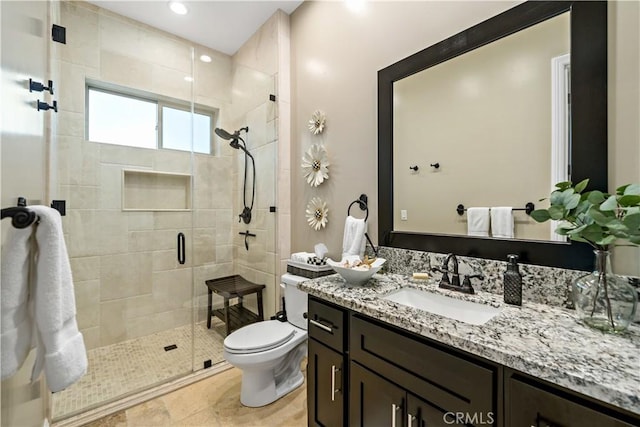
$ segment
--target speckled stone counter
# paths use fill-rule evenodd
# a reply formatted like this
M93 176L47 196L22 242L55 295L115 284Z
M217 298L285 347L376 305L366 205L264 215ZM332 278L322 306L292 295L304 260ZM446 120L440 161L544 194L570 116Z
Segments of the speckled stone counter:
M375 275L365 286L350 286L337 274L303 282L299 287L309 294L398 327L575 391L640 415L640 328L633 326L623 335L607 335L577 323L573 311L564 308L525 302L522 308L502 303L502 296L485 292L469 295L438 289L436 283L416 280L397 274ZM379 298L396 289L407 286L439 293L460 299L484 303L503 308L501 313L483 325L474 326Z

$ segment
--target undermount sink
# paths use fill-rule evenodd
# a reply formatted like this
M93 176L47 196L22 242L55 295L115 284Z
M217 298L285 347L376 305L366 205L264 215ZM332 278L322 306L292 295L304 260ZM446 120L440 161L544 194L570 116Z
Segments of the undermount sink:
M470 324L475 325L481 325L487 322L501 312L501 308L497 308L484 304L461 300L430 292L424 291L414 288L401 288L380 298L394 302L431 313Z

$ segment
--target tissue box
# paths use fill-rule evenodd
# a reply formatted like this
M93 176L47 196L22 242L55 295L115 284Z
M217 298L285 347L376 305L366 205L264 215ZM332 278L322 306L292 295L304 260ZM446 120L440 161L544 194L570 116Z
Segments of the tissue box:
M295 275L303 277L312 279L332 274L336 273L331 266L327 265L318 265L308 264L291 260L287 260L287 272Z

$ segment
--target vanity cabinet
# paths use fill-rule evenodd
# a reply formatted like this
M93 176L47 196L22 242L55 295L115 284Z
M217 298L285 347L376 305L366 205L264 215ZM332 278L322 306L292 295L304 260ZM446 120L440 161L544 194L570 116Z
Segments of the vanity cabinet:
M507 420L506 425L532 427L627 427L640 425L638 420L629 419L625 420L625 416L601 405L539 382L528 377L513 372L506 380L506 388L508 401L506 414Z
M402 426L436 426L455 425L457 414L464 414L464 425L497 425L497 391L494 385L498 381L499 369L497 365L480 363L427 340L418 338L381 323L353 313L350 318L350 388L349 409L351 426L389 425Z
M350 375L350 426L383 427L395 426L400 427L438 427L452 424L445 424L446 416L445 412L370 371L355 362L351 362Z
M345 352L347 335L344 328L347 324L345 310L333 305L310 298L308 309L308 332L309 336L308 347L307 382L308 422L309 426L337 427L345 425L345 408L347 379L346 374L348 365Z
M309 352L307 380L309 426L337 427L341 426L430 427L437 426L554 427L621 427L640 426L638 415L481 358L316 298L309 297Z

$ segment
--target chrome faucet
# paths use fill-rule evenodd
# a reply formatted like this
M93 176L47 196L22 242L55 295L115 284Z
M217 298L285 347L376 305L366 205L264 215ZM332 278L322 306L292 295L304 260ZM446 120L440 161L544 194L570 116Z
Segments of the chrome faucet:
M449 253L445 259L441 268L436 267L432 268L432 271L442 272L442 276L438 287L470 294L474 294L474 290L469 279L474 278L485 279L482 275L478 274L474 275L466 275L461 286L458 268L458 261L456 257L453 253ZM453 270L449 270L449 264L452 259L453 261ZM451 274L451 279L449 279L449 274Z

